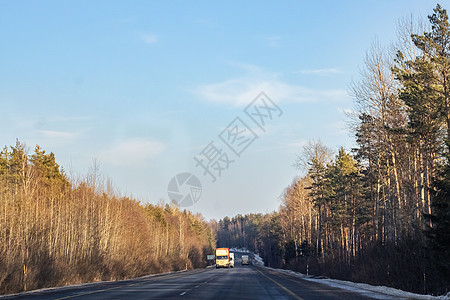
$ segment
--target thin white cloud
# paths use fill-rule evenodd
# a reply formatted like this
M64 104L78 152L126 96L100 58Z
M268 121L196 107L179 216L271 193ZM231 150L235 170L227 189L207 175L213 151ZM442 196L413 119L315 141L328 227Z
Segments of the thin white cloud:
M61 131L43 130L38 130L37 132L43 136L43 137L48 138L68 139L76 137L77 134L76 133Z
M316 75L323 75L336 74L340 74L343 72L337 68L325 68L321 69L310 69L300 70L294 73Z
M256 76L262 76L277 75L275 74L270 74L260 67L255 65L236 61L231 60L227 60L226 63L241 70L242 71L252 74Z
M80 116L68 117L64 116L50 117L39 117L41 118L18 116L11 116L11 122L17 127L22 128L26 128L30 130L34 130L33 129L45 131L41 129L46 126L55 127L60 127L65 124L70 123L75 123L90 120L94 118L91 116ZM54 130L48 130L48 132L52 132ZM58 132L57 130L53 132Z
M266 93L271 99L277 103L282 102L304 102L335 101L342 100L348 98L348 91L337 89L314 89L299 85L288 83L281 80L282 74L274 72L269 72L258 66L232 61L228 63L240 69L245 75L215 83L206 83L191 90L201 98L212 103L233 105L234 106L244 106L248 104L261 92Z
M141 40L145 43L148 44L152 44L158 42L159 39L157 35L146 33L142 33L140 36Z
M70 117L66 116L58 116L54 117L43 117L33 120L27 120L27 123L28 122L32 121L35 128L40 129L45 126L60 126L63 124L73 123L77 123L82 121L86 121L92 119L92 117L90 116L74 116Z
M347 97L347 91L335 89L329 90L321 90L313 89L298 85L294 85L275 79L268 79L249 77L240 77L217 83L205 84L195 89L194 92L202 98L208 101L221 104L230 104L234 106L244 106L251 102L260 92L264 92L276 102L305 102L332 101L341 100Z
M114 165L139 165L158 155L165 149L165 145L162 142L149 139L136 138L121 141L113 145L109 148L103 150L99 152L98 158L103 162Z

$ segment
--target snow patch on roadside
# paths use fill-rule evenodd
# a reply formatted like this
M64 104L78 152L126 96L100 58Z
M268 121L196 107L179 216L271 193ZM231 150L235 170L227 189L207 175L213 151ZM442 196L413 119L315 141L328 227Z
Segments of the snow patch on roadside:
M367 284L326 278L309 275L307 275L289 270L277 269L266 267L272 270L309 281L319 283L338 288L347 290L358 293L362 295L376 299L404 299L445 300L450 300L450 293L440 296L436 296L416 294L385 286L375 286Z
M255 254L253 254L254 258L253 261L253 265L258 266L264 266L264 264L263 260L259 255Z

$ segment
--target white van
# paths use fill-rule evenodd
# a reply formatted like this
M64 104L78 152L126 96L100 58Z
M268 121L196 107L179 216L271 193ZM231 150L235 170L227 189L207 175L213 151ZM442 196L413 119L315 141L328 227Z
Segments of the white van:
M232 268L234 267L234 253L230 253L230 263L229 263Z

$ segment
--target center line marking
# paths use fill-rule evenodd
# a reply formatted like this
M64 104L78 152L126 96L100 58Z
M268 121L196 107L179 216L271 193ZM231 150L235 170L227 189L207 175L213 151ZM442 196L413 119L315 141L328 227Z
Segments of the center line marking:
M260 274L273 282L283 289L285 291L291 295L298 300L302 300L304 299L298 296L293 292L283 285L277 281L267 276L261 272L262 271L257 270Z
M187 293L185 292L183 292L179 295L181 296Z

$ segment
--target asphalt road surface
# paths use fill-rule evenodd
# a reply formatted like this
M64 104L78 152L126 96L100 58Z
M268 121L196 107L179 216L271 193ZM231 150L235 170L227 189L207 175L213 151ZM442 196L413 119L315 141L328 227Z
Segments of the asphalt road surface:
M299 278L284 274L265 268L236 265L236 268L224 269L207 268L140 278L131 280L99 283L79 286L72 286L23 294L5 298L8 299L146 299L306 299L370 299L361 295L340 289L316 283L303 280Z

